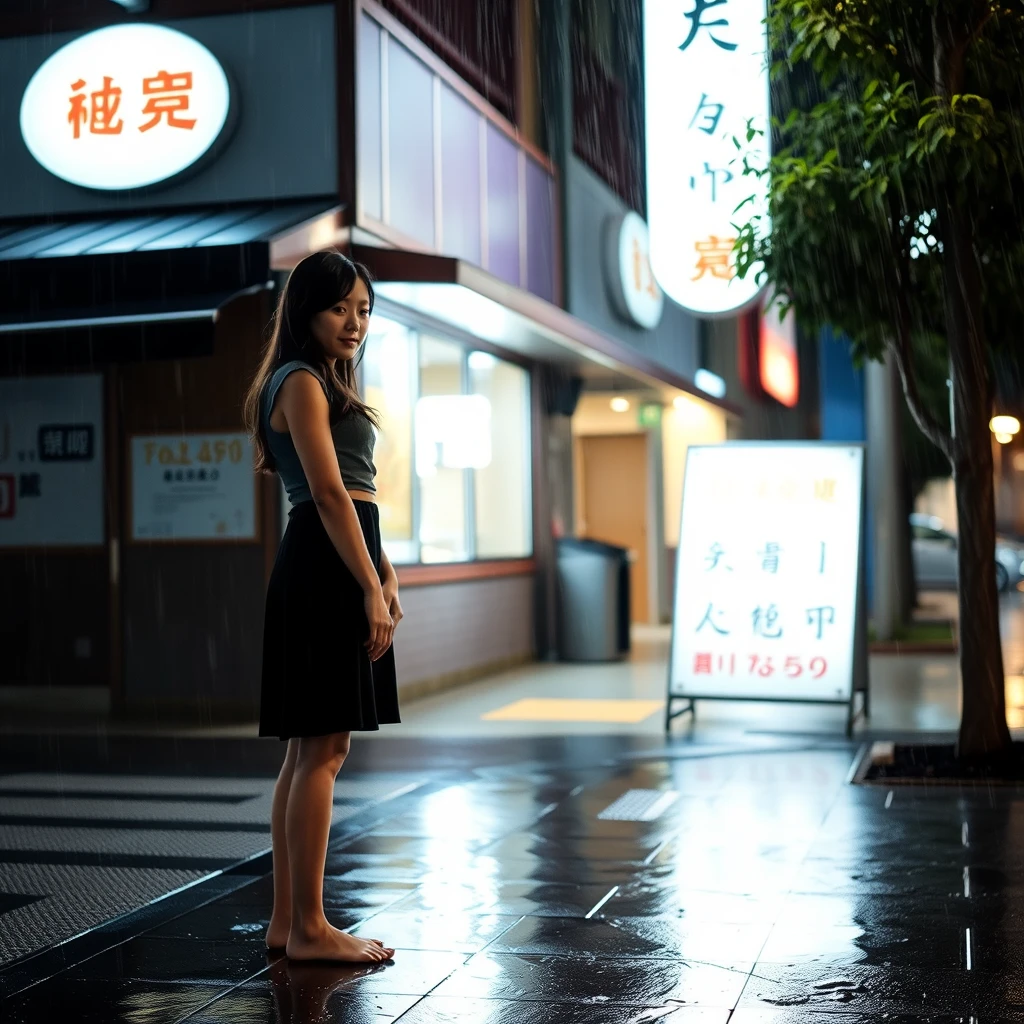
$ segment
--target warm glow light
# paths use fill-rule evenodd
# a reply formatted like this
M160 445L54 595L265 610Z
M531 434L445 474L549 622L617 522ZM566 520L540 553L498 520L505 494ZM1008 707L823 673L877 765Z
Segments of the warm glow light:
M693 429L700 427L703 423L706 415L706 405L686 395L678 395L673 400L673 407L678 416L678 420L681 426Z
M992 418L990 422L990 430L997 435L1008 435L1013 436L1020 432L1021 428L1021 423L1016 417L1008 415L999 415Z
M468 365L471 370L482 371L492 370L497 363L497 359L489 353L478 351L469 352L468 361Z
M1013 469L1019 472L1024 472L1024 452L1013 455Z
M1013 435L1008 433L1000 432L995 433L995 438L998 443L1004 445L1011 443L1013 439Z
M623 397L616 397L611 400L610 404L611 408L614 412L621 413L627 412L630 408L630 404L629 400Z
M416 471L420 479L435 476L439 467L458 469L485 468L491 464L491 405L486 397L477 395L445 395L423 397L417 401L415 415Z
M791 308L784 316L780 316L780 306L777 301L764 311L761 318L759 344L761 385L765 392L787 407L793 408L799 400L799 373L795 317Z

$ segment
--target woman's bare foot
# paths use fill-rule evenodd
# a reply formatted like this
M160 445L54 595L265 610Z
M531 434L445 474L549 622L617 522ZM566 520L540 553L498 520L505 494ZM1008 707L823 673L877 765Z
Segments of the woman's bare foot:
M277 916L272 916L266 934L266 945L269 950L280 950L285 948L290 934L290 921L285 921Z
M385 946L377 940L368 940L349 935L325 922L318 928L307 933L293 927L287 941L286 954L292 960L325 960L346 962L379 963L391 959L395 950Z

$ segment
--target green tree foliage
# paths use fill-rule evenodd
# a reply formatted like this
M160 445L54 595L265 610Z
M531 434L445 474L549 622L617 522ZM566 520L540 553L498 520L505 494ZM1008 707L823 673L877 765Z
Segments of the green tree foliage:
M964 715L959 738L962 755L996 751L1008 745L993 568L994 506L988 419L992 411L992 347L1019 347L1024 313L1024 235L1020 208L1024 184L1024 4L1013 0L770 0L768 23L773 66L773 157L768 168L746 166L747 173L769 176L768 221L749 214L737 237L738 272L759 274L793 303L798 317L811 329L827 324L849 337L856 359L894 357L910 410L922 433L944 454L955 475L960 526L961 666L964 678ZM935 363L948 355L953 390L954 431L934 389Z

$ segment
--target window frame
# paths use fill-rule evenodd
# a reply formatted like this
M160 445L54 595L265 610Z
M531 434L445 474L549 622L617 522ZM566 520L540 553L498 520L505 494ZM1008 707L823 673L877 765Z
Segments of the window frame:
M374 314L403 325L410 333L412 350L409 362L411 379L409 383L412 408L410 423L412 457L410 461L411 493L412 546L416 552L416 561L394 561L398 572L423 567L443 571L454 567L504 563L520 571L526 563L532 564L536 554L534 514L536 505L533 459L535 442L532 412L534 396L534 365L528 360L450 326L379 297L375 301ZM523 371L525 376L524 401L524 514L526 527L527 551L522 554L477 558L476 470L470 467L463 469L464 539L466 558L439 562L423 562L419 537L422 511L421 489L415 467L416 406L420 396L420 343L425 334L437 340L454 343L460 347L460 386L462 395L473 394L469 358L472 352L484 352ZM364 393L365 376L364 362L361 358L356 374L360 393ZM370 337L373 332L373 320L371 316Z

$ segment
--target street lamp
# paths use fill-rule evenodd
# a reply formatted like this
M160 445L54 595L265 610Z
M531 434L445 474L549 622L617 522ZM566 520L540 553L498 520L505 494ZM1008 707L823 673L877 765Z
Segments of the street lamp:
M1021 423L1016 417L1008 415L997 415L990 420L990 429L995 436L996 441L1001 444L1007 444L1011 442L1014 436L1021 431Z

